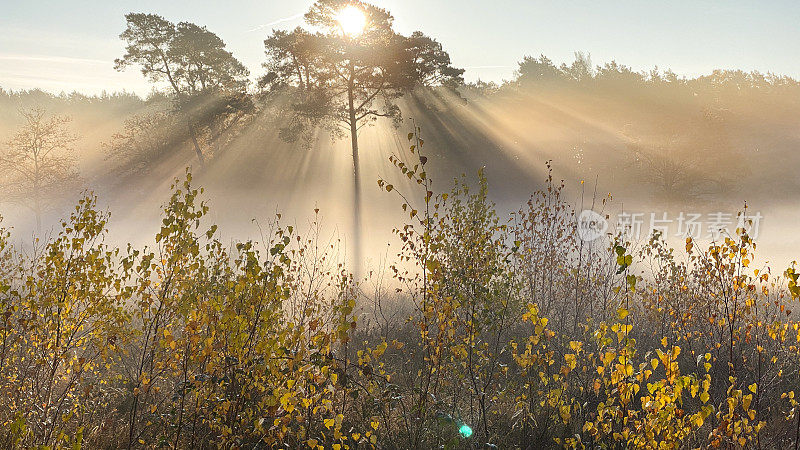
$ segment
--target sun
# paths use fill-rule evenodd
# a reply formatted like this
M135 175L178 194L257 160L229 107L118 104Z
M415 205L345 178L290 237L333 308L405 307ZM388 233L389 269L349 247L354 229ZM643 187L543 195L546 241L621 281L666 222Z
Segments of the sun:
M366 24L366 18L363 10L353 5L349 5L341 10L336 16L336 20L341 28L344 34L350 36L359 36L363 31Z

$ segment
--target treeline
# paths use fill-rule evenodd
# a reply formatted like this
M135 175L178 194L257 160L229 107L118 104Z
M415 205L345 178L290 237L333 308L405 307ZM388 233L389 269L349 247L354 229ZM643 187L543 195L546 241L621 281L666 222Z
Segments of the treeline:
M709 176L720 164L729 175L745 168L749 175L764 179L758 167L779 172L787 166L774 164L792 145L791 124L800 117L798 81L788 77L738 71L719 71L695 78L681 78L668 71L636 72L615 62L593 67L587 57L579 55L573 64L557 66L545 57L523 59L513 80L502 83L462 83L457 89L466 102L446 94L432 101L430 88L417 88L400 102L406 117L413 116L436 127L430 135L444 159L459 165L460 146L470 143L489 150L502 145L492 131L470 126L469 122L486 108L516 115L521 123L550 123L541 117L550 103L577 110L583 117L567 117L560 123L550 125L550 129L573 137L549 143L546 157L566 162L574 158L586 169L602 173L604 168L628 167L631 183L645 183L658 198L695 200L732 192L733 182L728 176ZM191 155L195 149L183 116L174 109L174 93L154 93L144 100L132 94L85 96L77 93L55 95L38 91L0 92L3 136L11 136L22 123L17 110L34 105L43 106L50 114L71 116L78 135L88 136L89 145L107 155L98 174L115 174L104 181L124 184L128 176L141 176L176 155ZM230 146L261 148L276 138L272 131L281 129L281 137L307 144L314 135L286 112L297 102L292 98L253 84L244 94L247 110L227 109L208 118L200 113L195 138L211 159ZM598 135L597 127L588 123L594 119L616 135ZM521 171L509 160L502 170L512 174ZM498 129L507 121L507 116L484 118L498 122ZM510 132L521 133L520 125L506 125ZM754 163L751 158L764 155L768 159ZM628 187L620 184L614 190L623 193ZM107 125L101 130L95 126L98 121ZM787 180L783 175L768 179ZM466 164L468 170L481 164ZM435 99L438 88L431 88ZM749 153L758 148L764 153ZM528 145L540 147L535 141Z
M116 117L125 117L139 110L148 102L157 102L163 99L162 95L154 93L146 99L132 93L106 93L99 95L87 95L76 92L55 94L36 89L14 91L0 88L0 133L5 141L25 121L19 111L36 107L44 108L50 115L69 115L81 123L106 120Z
M629 67L614 60L597 65L593 63L589 54L576 51L574 60L570 64L564 63L558 65L543 54L538 57L526 56L518 64L514 79L500 84L480 82L470 84L471 87L492 92L502 88L508 89L545 87L552 88L558 85L567 85L589 87L660 87L671 86L677 88L683 87L696 92L738 93L743 94L750 92L769 93L791 92L800 86L798 81L789 76L755 71L729 70L722 69L714 70L711 74L694 77L679 76L670 69L662 70L656 67L648 71L636 71Z
M614 60L600 65L594 65L589 55L577 51L573 63L558 65L543 54L538 57L526 56L520 61L512 79L497 83L484 81L464 82L457 86L464 96L477 93L489 96L502 90L506 95L522 89L542 87L553 88L557 85L590 87L594 86L611 85L629 89L637 87L661 87L670 86L693 93L714 92L720 94L729 93L733 95L790 93L800 87L800 82L790 76L755 71L749 72L736 69L715 69L711 74L694 77L679 76L669 69L661 70L657 67L649 71L637 71ZM11 90L0 88L0 104L5 123L14 123L17 108L32 105L39 105L56 112L94 108L107 112L106 107L115 110L133 110L148 102L156 103L169 99L169 93L155 89L144 98L134 93L118 92L89 95L76 92L55 94L37 89L27 90ZM250 90L254 93L259 91L257 82Z
M782 98L787 102L796 104L799 100L796 96L800 90L800 82L790 76L751 71L717 69L710 74L692 78L678 75L670 70L635 71L629 67L614 61L595 66L586 54L577 52L573 63L557 65L543 54L537 58L526 56L520 61L512 79L499 82L463 82L457 86L458 91L468 98L500 96L512 96L516 93L545 89L567 88L580 89L612 87L629 93L637 89L651 89L654 93L661 89L672 89L671 95L679 91L692 96L703 95L715 95L715 100L724 102L726 96L732 98L744 96L766 96L762 101L774 101ZM119 112L131 113L149 104L160 104L164 106L171 96L169 92L155 89L144 98L134 93L119 92L88 95L77 92L56 94L36 89L28 90L8 90L0 87L0 113L6 126L22 122L17 112L21 107L40 106L52 112L79 116L92 113L98 117L115 115ZM249 92L255 99L265 91L256 84L250 87ZM257 104L266 107L263 100Z

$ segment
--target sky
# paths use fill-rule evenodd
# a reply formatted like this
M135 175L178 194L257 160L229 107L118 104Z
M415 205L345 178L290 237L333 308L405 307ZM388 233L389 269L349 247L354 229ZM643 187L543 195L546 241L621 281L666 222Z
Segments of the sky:
M668 67L680 75L695 76L720 68L773 72L800 78L800 26L800 2L784 0L690 0L590 0L532 1L514 0L377 0L370 2L387 9L394 15L396 29L404 34L419 30L439 40L450 54L455 66L466 68L466 80L500 81L511 78L522 56L543 54L558 63L571 61L576 50L590 53L595 64L613 60L639 70ZM292 28L302 24L302 16L313 0L237 0L221 1L199 0L74 0L70 1L0 0L0 87L13 90L39 88L55 93L76 91L89 94L127 90L146 95L152 88L135 68L119 73L113 69L113 60L124 54L124 46L117 36L125 28L124 13L131 12L157 13L172 21L188 21L203 25L223 38L234 55L250 69L253 79L263 74L263 41L274 28Z

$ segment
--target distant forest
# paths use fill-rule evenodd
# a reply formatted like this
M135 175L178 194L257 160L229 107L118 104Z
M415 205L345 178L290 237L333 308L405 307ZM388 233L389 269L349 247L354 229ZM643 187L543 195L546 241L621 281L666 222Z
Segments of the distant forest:
M544 161L553 159L562 176L578 179L600 178L601 188L633 198L685 203L702 202L711 197L740 202L742 185L747 187L747 199L762 199L800 187L792 169L800 160L795 149L800 140L796 127L800 119L800 82L790 77L768 73L721 70L694 78L681 77L670 70L635 71L615 61L595 65L587 54L577 52L573 63L558 65L545 56L522 58L513 79L498 84L480 81L451 86L419 87L401 99L400 110L422 127L443 173L449 176L488 165L487 175L498 193L513 193L513 187L528 180L539 180ZM5 141L21 123L20 108L37 106L54 115L70 115L75 132L82 138L77 156L82 175L102 186L129 186L130 178L154 172L168 160L170 177L191 161L192 144L173 109L173 96L167 91L154 89L145 99L132 93L105 93L94 97L75 92L54 95L40 90L12 91L0 89L0 140ZM277 137L276 130L288 128L282 113L288 99L275 95L262 82L249 86L236 105L226 104L222 112L202 124L201 141L213 161L231 148L263 148L267 159L273 147L304 147L302 140L288 145Z

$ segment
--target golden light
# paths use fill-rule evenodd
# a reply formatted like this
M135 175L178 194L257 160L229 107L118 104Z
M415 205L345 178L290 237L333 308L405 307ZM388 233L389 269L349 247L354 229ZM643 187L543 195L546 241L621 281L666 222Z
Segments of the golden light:
M366 24L366 18L364 12L359 8L353 5L349 5L341 10L336 16L336 20L339 24L344 34L350 36L359 36L363 31Z

